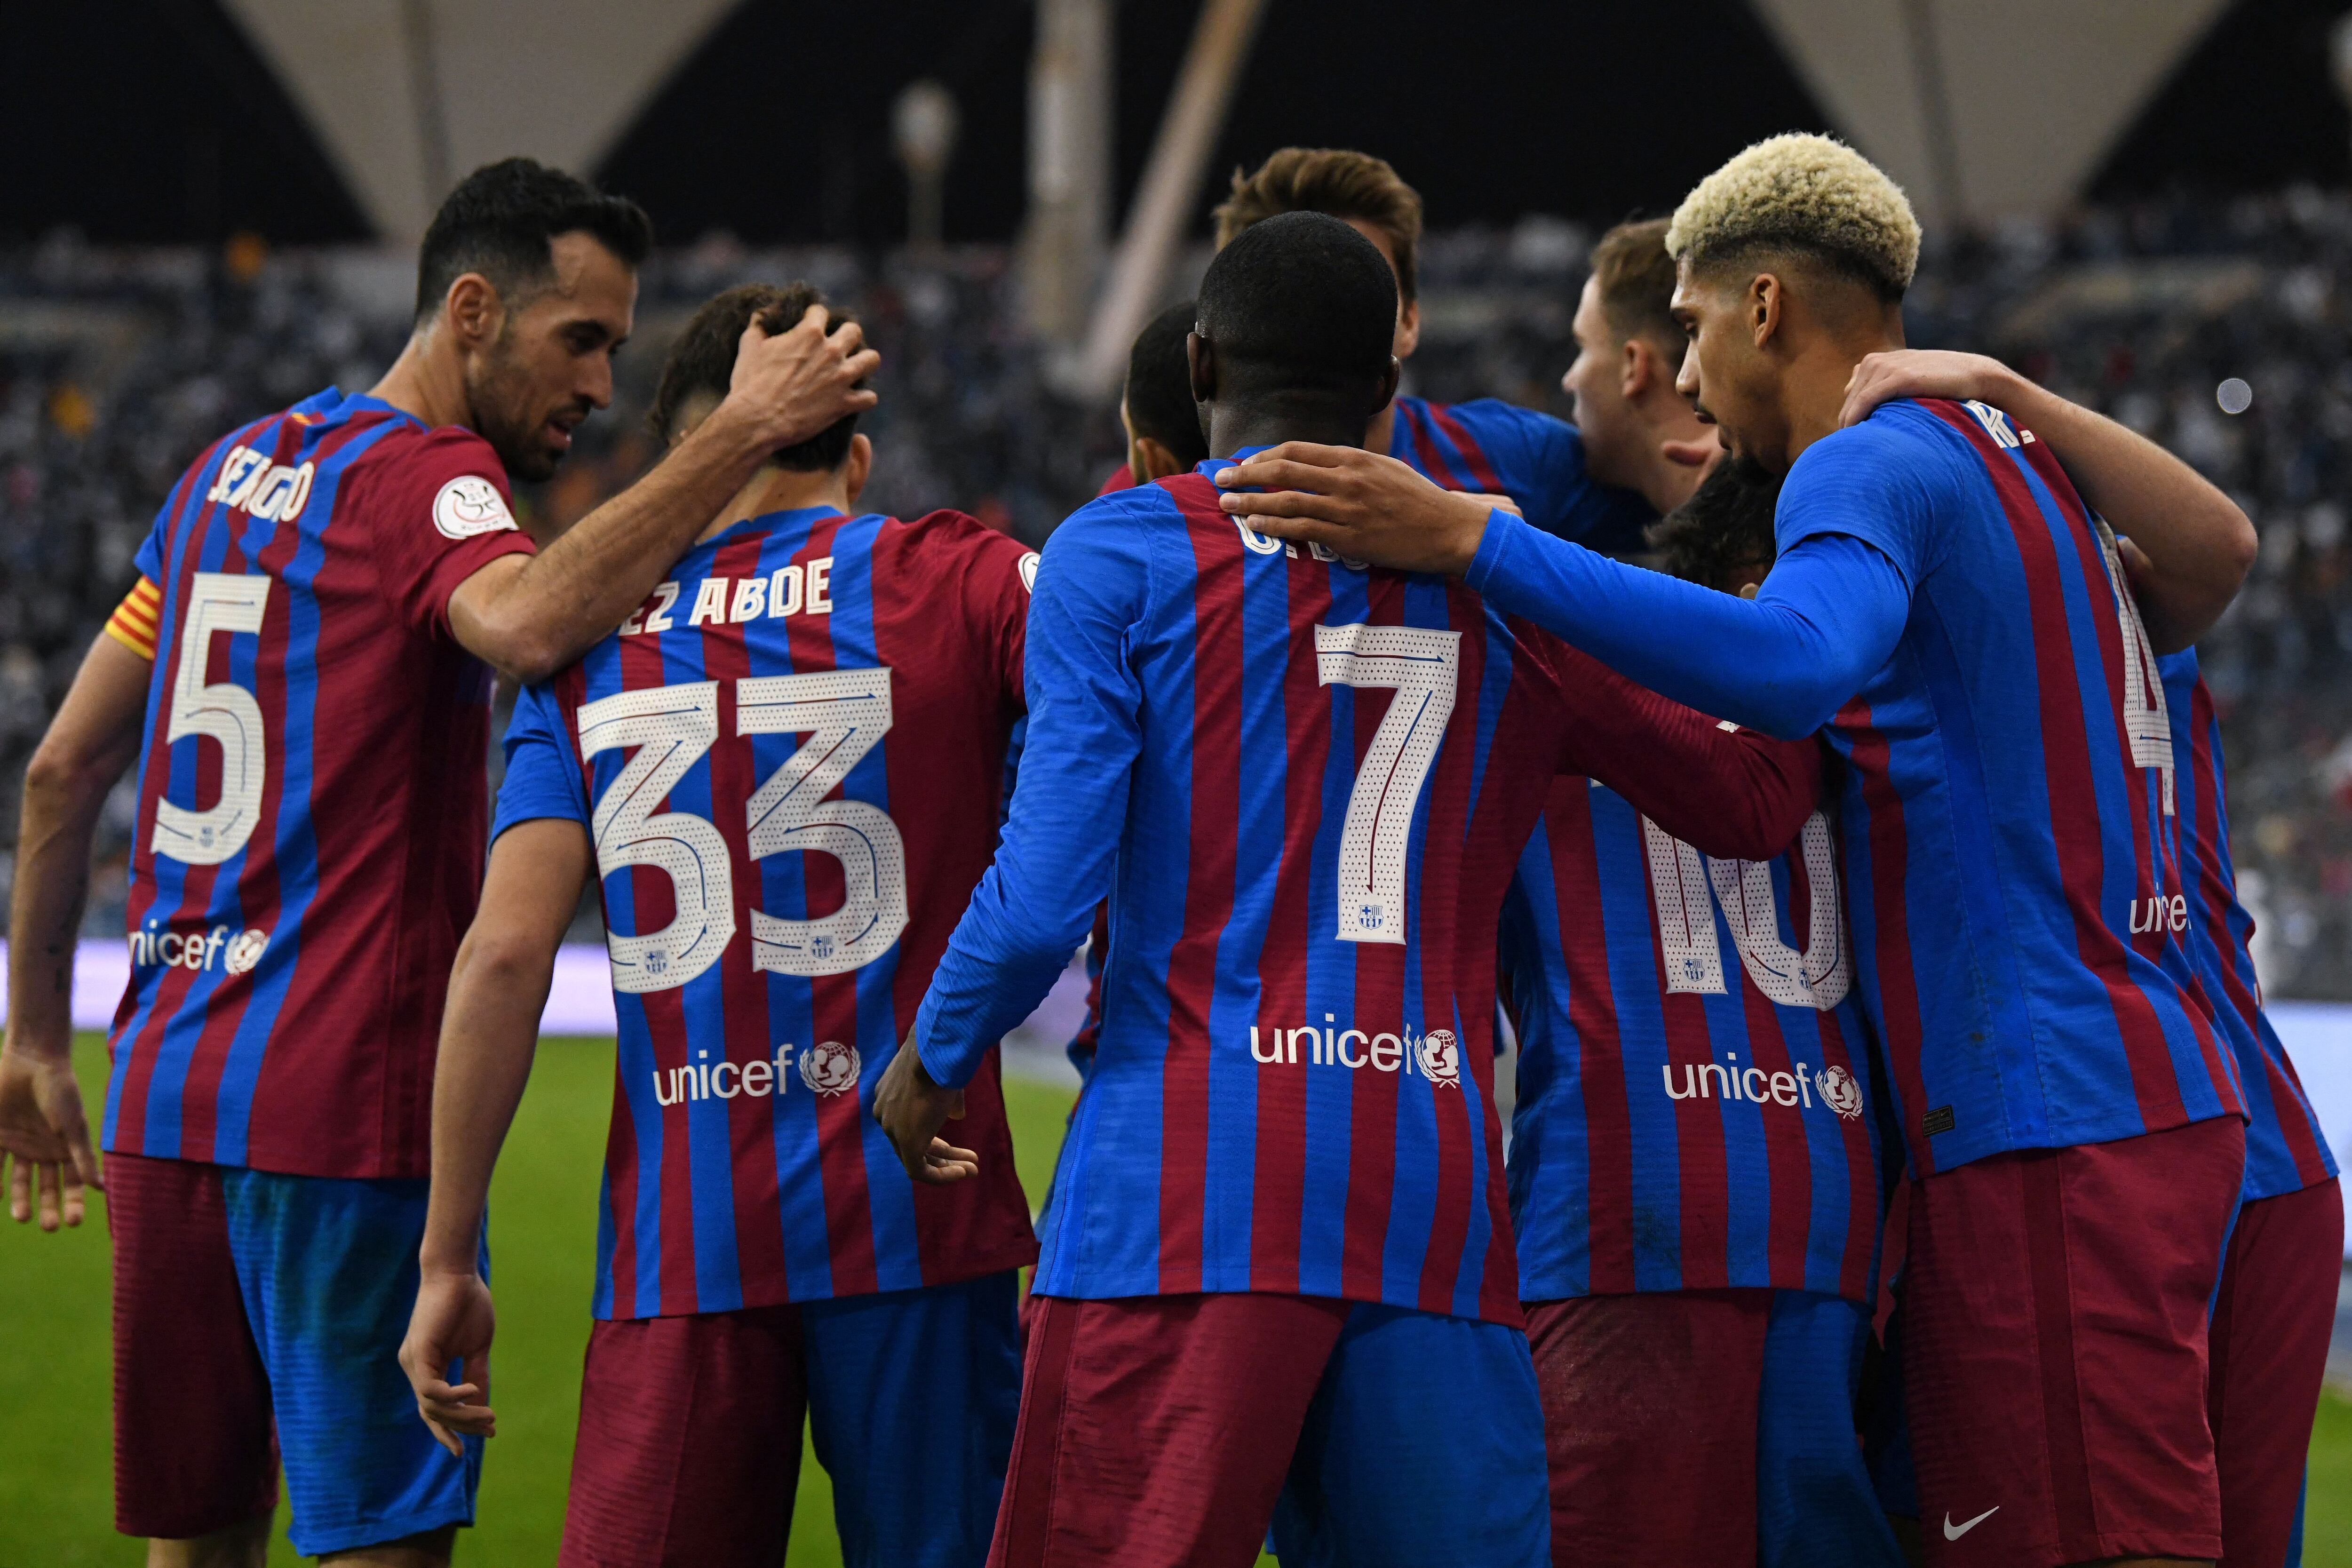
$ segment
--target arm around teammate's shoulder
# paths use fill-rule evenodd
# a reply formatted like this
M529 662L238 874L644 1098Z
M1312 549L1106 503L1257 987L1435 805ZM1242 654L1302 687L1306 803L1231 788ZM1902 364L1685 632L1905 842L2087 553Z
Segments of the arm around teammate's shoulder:
M875 405L875 394L857 385L879 363L852 321L825 333L826 312L820 305L792 329L772 337L754 320L740 343L730 392L720 405L636 484L605 502L534 557L511 557L490 563L458 586L447 602L450 628L464 647L526 684L551 675L625 619L770 454Z
M1866 357L1854 370L1841 416L1848 424L1865 418L1879 403L1900 397L1942 397L1979 401L2000 409L2048 446L2085 502L2137 547L2133 580L2151 643L2160 654L2188 647L2224 613L2252 567L2259 545L2253 526L2239 506L2185 461L2120 424L2060 396L1985 355L1902 350Z
M1793 842L1818 805L1822 790L1822 749L1815 739L1783 741L1753 730L1722 722L1635 684L1574 648L1555 647L1572 721L1564 770L1582 773L1611 787L1673 837L1718 858L1754 860L1770 859Z

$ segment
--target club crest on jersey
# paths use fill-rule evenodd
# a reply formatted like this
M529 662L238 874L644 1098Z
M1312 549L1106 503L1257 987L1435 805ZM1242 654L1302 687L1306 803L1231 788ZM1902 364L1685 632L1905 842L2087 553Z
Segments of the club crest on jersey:
M435 498L432 516L437 531L454 542L518 527L516 521L494 483L478 475L461 475L446 482Z
M1416 1043L1416 1057L1423 1074L1435 1087L1460 1088L1460 1065L1458 1043L1454 1033L1449 1029L1432 1030Z
M1823 1101L1843 1119L1853 1120L1860 1116L1864 1107L1864 1097L1859 1082L1843 1066L1832 1065L1822 1072L1815 1080Z
M821 1095L836 1095L856 1090L862 1071L859 1053L855 1046L829 1040L804 1051L799 1060L799 1073L808 1088Z

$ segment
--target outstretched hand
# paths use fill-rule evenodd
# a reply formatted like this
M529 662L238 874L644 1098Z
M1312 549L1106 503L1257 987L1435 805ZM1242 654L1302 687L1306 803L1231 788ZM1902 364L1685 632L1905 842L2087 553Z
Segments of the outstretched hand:
M38 1225L43 1232L80 1226L85 1216L85 1188L102 1188L99 1159L90 1139L85 1109L68 1056L0 1047L0 1159L9 1163L9 1214L19 1225L34 1218L37 1193Z
M873 1113L898 1153L911 1179L922 1184L950 1185L978 1174L977 1152L950 1144L937 1134L948 1121L963 1119L966 1098L963 1089L942 1088L923 1068L911 1030L877 1083Z
M1213 475L1223 510L1255 532L1324 547L1349 560L1402 571L1459 575L1472 564L1491 512L1498 503L1492 498L1444 490L1400 460L1353 447L1290 441L1266 449Z
M1839 416L1840 426L1850 426L1864 420L1882 403L1902 398L1939 398L1958 401L1980 401L2001 406L2003 388L2014 382L2015 374L1998 360L1983 355L1948 351L1896 350L1865 355L1851 374Z
M879 354L863 345L861 327L848 321L826 333L827 312L822 305L812 305L796 325L772 336L755 315L740 341L729 392L719 412L751 421L760 443L774 449L811 439L844 416L873 408L878 400L875 392L856 385L878 368Z
M438 1443L462 1457L461 1436L495 1436L495 1415L487 1402L489 1384L488 1351L495 1332L495 1314L488 1287L478 1274L425 1274L398 1359L413 1387L420 1415ZM462 1383L450 1383L449 1369L461 1363Z

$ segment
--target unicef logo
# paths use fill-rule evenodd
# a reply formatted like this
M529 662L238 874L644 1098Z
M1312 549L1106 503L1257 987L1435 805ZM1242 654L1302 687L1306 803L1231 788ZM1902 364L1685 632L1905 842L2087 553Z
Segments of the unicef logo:
M226 972L233 975L242 975L252 972L258 964L269 942L268 932L257 929L249 929L230 942L226 948L223 960Z
M1457 1039L1454 1032L1445 1028L1430 1032L1420 1039L1415 1047L1416 1059L1422 1072L1434 1086L1460 1088L1460 1063Z
M1864 1097L1857 1079L1843 1066L1832 1066L1819 1075L1816 1083L1824 1102L1843 1118L1850 1120L1859 1117L1864 1108Z
M803 1052L799 1060L799 1074L809 1089L821 1095L835 1095L855 1090L861 1075L861 1058L855 1046L829 1040Z

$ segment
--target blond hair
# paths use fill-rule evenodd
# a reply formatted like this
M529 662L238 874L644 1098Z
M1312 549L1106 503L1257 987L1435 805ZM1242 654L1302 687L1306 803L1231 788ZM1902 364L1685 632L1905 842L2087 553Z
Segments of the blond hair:
M1410 304L1416 297L1416 252L1423 227L1423 204L1418 193L1382 159L1352 150L1287 147L1272 153L1255 172L1234 171L1229 197L1213 210L1217 246L1222 248L1252 225L1286 212L1308 211L1370 225L1389 238L1401 299Z
M1920 245L1920 228L1906 195L1885 173L1852 148L1826 135L1789 132L1752 144L1700 182L1683 201L1672 219L1664 242L1668 254L1699 268L1760 249L1791 249L1808 253L1870 285L1885 300L1899 300L1914 276Z

